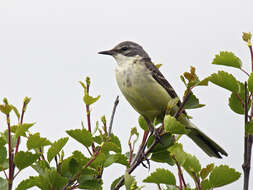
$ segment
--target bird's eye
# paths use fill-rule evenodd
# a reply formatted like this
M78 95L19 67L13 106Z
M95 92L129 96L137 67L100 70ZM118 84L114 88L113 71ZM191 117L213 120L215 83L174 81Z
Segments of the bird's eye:
M123 51L127 51L128 49L128 47L122 47L121 50Z

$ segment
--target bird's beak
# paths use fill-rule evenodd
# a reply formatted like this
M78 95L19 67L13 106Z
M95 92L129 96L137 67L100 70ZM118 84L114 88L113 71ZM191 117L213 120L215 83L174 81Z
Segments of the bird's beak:
M109 55L114 55L115 53L116 52L112 49L113 50L109 50L98 52L98 54Z

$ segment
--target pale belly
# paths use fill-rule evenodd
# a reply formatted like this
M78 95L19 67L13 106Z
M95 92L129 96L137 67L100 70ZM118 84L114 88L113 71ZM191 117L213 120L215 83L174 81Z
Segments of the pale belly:
M119 87L123 94L127 100L137 112L151 120L158 117L163 115L166 110L168 102L171 98L165 89L158 83L152 77L150 73L143 65L137 64L132 65L128 64L130 65L117 66L116 71L116 79Z

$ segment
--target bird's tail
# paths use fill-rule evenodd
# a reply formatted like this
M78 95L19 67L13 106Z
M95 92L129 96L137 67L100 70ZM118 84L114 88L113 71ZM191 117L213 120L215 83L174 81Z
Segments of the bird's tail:
M190 133L188 135L203 151L211 157L222 158L221 154L222 155L228 156L227 152L222 148L215 142L201 131L192 123L188 120L187 128L190 129Z

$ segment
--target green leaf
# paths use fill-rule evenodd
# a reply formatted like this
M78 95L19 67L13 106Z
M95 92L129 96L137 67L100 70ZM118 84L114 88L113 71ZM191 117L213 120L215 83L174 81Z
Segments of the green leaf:
M253 134L253 121L249 121L251 122L246 123L245 127L245 131L247 135Z
M117 145L117 146L119 150L120 153L122 151L121 144L121 143L118 137L115 135L111 133L110 137L110 141L116 145Z
M128 162L128 158L126 156L119 153L111 155L108 155L104 163L104 167L107 167L113 164L113 163L117 163L127 166L129 166Z
M80 176L79 180L78 178L79 186L78 188L83 189L101 190L102 190L102 184L103 184L101 179L90 179L86 177L88 176Z
M85 92L87 89L87 88L85 84L81 81L79 81L79 82L83 88Z
M240 82L238 82L239 86L239 92L237 93L232 92L234 93L232 93L229 99L229 105L232 111L234 111L236 113L240 114L244 114L244 106L243 106L245 94L244 89L244 84ZM251 101L250 101L248 105L248 110L250 109ZM247 97L249 97L249 93L247 89Z
M30 152L19 151L14 158L14 162L17 167L18 167L20 171L21 170L29 166L37 160L40 156L39 154L34 154Z
M201 170L201 166L199 160L193 155L189 154L188 153L185 161L183 165L184 168L191 176L193 172L197 174L199 174L197 173Z
M248 80L248 87L249 91L253 92L253 72L251 72L249 77Z
M177 186L173 185L167 185L166 188L167 186L166 190L179 190L179 188ZM185 189L186 189L186 188L185 187Z
M200 175L200 176L202 179L203 180L206 178L213 169L214 168L214 164L212 163L208 165L204 168L202 170L201 168Z
M119 146L112 142L105 142L102 144L102 148L101 151L105 153L106 153L110 151L114 151L116 153L120 153L121 152L121 148Z
M178 97L174 98L173 98L169 100L167 108L169 110L174 107L177 106L179 99Z
M126 190L132 190L131 186L132 187L134 185L136 185L136 181L134 177L132 176L127 172L126 172L124 177L125 179L125 184Z
M210 183L212 188L219 187L229 184L235 181L240 178L241 174L234 169L229 167L225 165L220 165L222 166L215 167L211 173L209 179L209 183Z
M99 153L95 160L92 162L91 167L97 168L99 165L99 167L104 164L104 163L106 159L106 155L105 154L101 152L102 153Z
M48 169L46 175L46 177L49 181L51 187L50 189L61 190L68 181L68 178L61 176L56 170L52 169Z
M199 108L205 106L204 104L199 104L199 99L192 93L190 93L190 95L184 106L184 109L194 109Z
M237 93L239 91L239 87L238 83L236 79L233 75L228 73L224 71L218 71L218 73L216 73L212 74L209 78L210 81L215 84L230 91Z
M111 190L113 190L123 176L116 178L112 183L110 189Z
M143 116L140 115L138 119L139 126L144 130L146 130L144 131L148 130L148 126L146 122L146 121Z
M100 97L100 95L96 97L95 98L87 94L89 93L85 92L85 94L83 98L83 100L86 105L90 105L96 102Z
M7 144L7 139L3 136L1 136L0 139L0 146L2 146L6 144Z
M208 86L209 78L210 77L207 77L203 79L196 84L196 86Z
M221 51L219 55L216 55L212 63L212 64L228 66L241 69L242 64L241 60L231 52L223 51Z
M181 165L183 165L186 159L187 159L187 155L184 151L182 145L183 144L177 144L179 143L175 144L168 149L170 153L174 156L177 162Z
M165 132L168 132L172 134L187 134L189 132L185 127L185 126L178 121L173 117L169 115L166 115L164 119L164 126Z
M248 32L243 32L242 38L245 42L249 43L251 40L252 34L250 32L246 33Z
M17 190L26 190L32 187L36 186L40 188L41 186L41 180L39 176L30 176L29 179L26 179L20 182L16 189Z
M8 190L8 181L7 180L0 177L0 189L3 190Z
M6 161L7 155L7 151L5 146L0 146L0 164L4 163L5 159Z
M167 133L166 133L162 135L161 134L160 143L158 143L152 148L151 152L157 152L167 150L167 148L173 145L174 143L174 139L171 134ZM149 148L152 144L154 140L155 137L153 135L149 137L147 143L147 147Z
M14 105L10 105L15 113L18 119L20 118L20 115L18 110Z
M50 163L54 157L58 154L67 142L68 141L68 137L64 137L66 138L62 138L52 144L50 148L48 150L47 155L47 159Z
M19 124L15 132L16 137L22 136L26 136L25 132L36 123L24 123L20 125Z
M151 175L144 179L143 182L149 183L162 184L172 185L176 185L176 180L174 175L168 170L161 168L157 168L156 171L152 172Z
M206 179L202 181L201 180L201 184L202 190L210 190L212 188L209 182L210 181Z
M31 166L36 172L38 172L39 175L44 175L47 168L48 170L50 167L48 162L44 160L40 160L36 162Z
M27 144L26 143L28 150L33 149L40 148L46 146L51 145L51 142L46 138L44 138L40 137L40 133L36 133L28 137Z
M175 164L173 160L170 155L170 152L166 150L164 151L156 152L152 154L151 159L152 160L156 162L167 163L172 166L173 165Z
M12 111L12 107L10 105L6 104L4 105L0 105L0 111L5 114L7 115Z
M87 147L91 146L92 142L92 136L90 132L88 130L84 129L75 129L73 130L67 130L66 133L70 136L76 140L80 143Z

